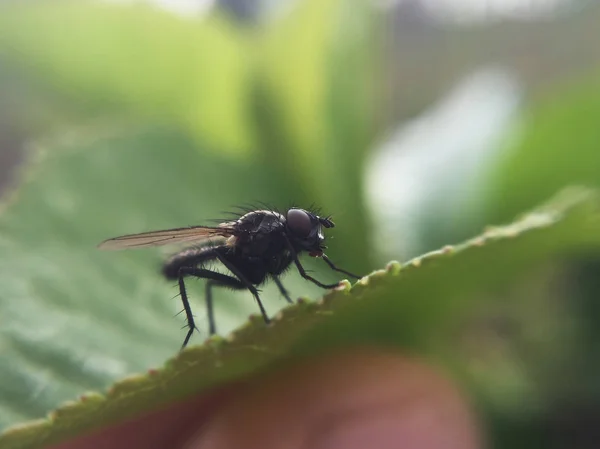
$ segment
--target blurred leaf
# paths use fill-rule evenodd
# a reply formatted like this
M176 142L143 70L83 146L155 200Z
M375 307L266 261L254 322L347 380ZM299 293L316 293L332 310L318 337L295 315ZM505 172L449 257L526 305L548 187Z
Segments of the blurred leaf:
M335 245L331 256L363 270L370 266L367 221L362 192L362 162L373 135L371 127L375 64L373 31L374 14L369 3L337 0L299 2L290 14L254 34L237 29L217 15L198 21L177 18L142 5L127 6L90 2L63 2L6 6L0 17L0 52L28 69L27 76L68 97L86 113L112 113L111 120L127 122L123 113L134 119L166 121L192 130L202 148L237 151L260 148L255 154L265 168L264 175L279 181L280 197L297 204L309 205L314 203L348 226L340 230L340 238L348 244ZM252 91L260 96L259 130L250 121Z
M482 294L516 282L532 270L550 260L585 253L599 253L600 235L597 231L600 220L600 198L597 192L577 189L562 194L551 203L531 213L509 226L490 229L480 236L461 245L430 253L411 262L401 269L398 264L390 264L387 270L374 273L348 291L347 286L325 296L321 303L303 303L287 308L268 329L259 319L240 329L228 340L214 339L205 346L191 348L180 354L159 371L118 382L105 396L93 395L85 401L71 404L55 412L51 419L8 431L0 441L5 448L33 448L60 441L97 427L109 425L120 420L263 369L277 359L317 353L339 346L373 344L393 345L443 360L452 368L465 371L451 363L456 347L455 332L460 329L468 312L482 300ZM96 283L90 290L97 295L96 289L107 289L107 284ZM122 306L121 302L113 301L106 304L107 309ZM145 338L153 338L154 329L146 329ZM119 343L114 341L109 346L115 352ZM48 348L39 346L37 353L44 353ZM101 272L102 264L98 264L96 273ZM146 340L142 345L155 347ZM135 331L139 338L142 328ZM11 285L8 278L2 284Z
M485 183L489 185L490 191L485 202L488 221L506 220L517 212L531 207L557 190L574 183L595 186L600 185L600 129L597 119L600 115L600 72L596 71L594 76L570 83L561 90L549 94L526 113L521 131L515 144L506 150L501 159L494 167L492 175Z
M311 162L318 160L323 144L323 138L327 132L326 100L328 85L328 66L327 61L332 49L331 40L333 27L339 14L341 0L307 0L296 3L292 12L281 20L274 22L270 29L266 29L263 37L262 60L262 70L266 84L273 93L278 111L282 115L283 128L289 135L289 143L293 151L301 152L302 159L299 154L289 153L295 161L302 164L300 174L312 168L319 171L319 167L310 167Z
M308 0L297 2L290 14L275 22L264 31L259 42L259 72L262 76L259 81L255 100L263 148L271 159L276 160L301 189L290 192L293 200L300 202L315 202L336 219L348 224L343 231L346 241L352 236L353 246L337 246L333 252L336 257L363 267L370 266L367 233L367 215L363 202L363 160L373 138L372 123L376 66L374 30L375 16L370 3L362 1L330 0Z
M14 2L2 6L0 12L0 55L24 68L27 77L66 97L84 114L108 114L147 118L177 125L189 132L210 147L239 153L254 149L254 138L247 114L249 83L248 49L245 38L232 25L220 17L212 16L201 21L181 18L143 4L122 5L106 2L64 0L56 2Z
M344 225L339 231L336 238L351 241L352 245L336 246L334 254L341 260L352 261L354 266L360 263L353 258L362 257L362 266L366 269L373 266L371 245L369 215L364 198L365 159L372 146L377 133L375 115L380 67L377 51L380 36L376 26L377 20L371 4L363 1L355 2L342 2L338 24L333 30L333 50L327 65L329 72L329 89L326 109L329 128L320 158L327 169L326 176L334 181L328 184L324 183L319 187L323 189L324 204L330 205L332 212Z

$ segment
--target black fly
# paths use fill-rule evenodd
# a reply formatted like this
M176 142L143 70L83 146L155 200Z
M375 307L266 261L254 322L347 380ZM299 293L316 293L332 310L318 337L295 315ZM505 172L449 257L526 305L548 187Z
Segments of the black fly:
M332 269L357 279L361 277L337 267L324 253L324 236L321 228L333 228L334 224L329 217L324 218L304 209L290 208L285 215L269 210L259 210L249 211L237 220L224 222L215 227L195 226L127 235L107 240L100 244L98 248L107 250L150 247L176 243L191 243L195 245L176 254L164 263L162 272L167 279L177 280L189 328L182 347L186 346L195 328L194 318L187 296L184 278L190 276L206 279L205 293L210 335L216 334L211 287L225 287L235 289L247 289L252 293L258 304L265 322L270 322L259 296L257 287L271 277L287 301L293 303L278 277L294 263L302 277L323 288L334 288L339 284L324 284L308 274L298 259L299 253L308 252L309 256L322 258ZM203 267L210 261L219 261L231 274L223 274Z

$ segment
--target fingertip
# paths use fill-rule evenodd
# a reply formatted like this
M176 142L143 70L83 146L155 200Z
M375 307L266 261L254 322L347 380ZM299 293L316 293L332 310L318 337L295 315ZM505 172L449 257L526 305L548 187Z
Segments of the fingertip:
M467 403L458 389L435 370L419 361L388 350L363 348L303 360L251 379L235 398L227 402L187 444L186 449L256 448L267 449L341 448L348 449L363 447L392 448L473 449L481 446L478 427Z

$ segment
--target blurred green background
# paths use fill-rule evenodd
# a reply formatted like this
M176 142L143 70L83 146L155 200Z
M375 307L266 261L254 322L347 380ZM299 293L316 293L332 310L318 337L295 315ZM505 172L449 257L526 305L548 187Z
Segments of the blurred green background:
M331 258L350 271L367 273L393 259L403 261L427 251L471 237L488 225L508 222L570 184L600 185L600 5L593 1L527 0L279 0L100 1L4 0L0 2L0 280L0 427L37 417L88 389L102 389L119 377L155 366L174 353L184 336L175 288L157 275L164 250L100 253L94 246L103 239L125 233L206 223L240 204L262 201L280 207L317 205L337 222L329 243ZM488 421L493 442L499 447L598 447L600 443L600 280L600 258L593 252L588 258L554 261L493 295L514 298L473 311L472 325L457 345L457 360L473 366L474 394ZM218 330L225 334L257 310L244 292L218 292ZM283 282L294 295L316 298L323 292L290 272ZM201 283L189 289L204 335L192 337L199 344L206 335ZM275 288L268 285L263 292L271 314L285 304ZM315 261L306 262L325 281L339 279Z

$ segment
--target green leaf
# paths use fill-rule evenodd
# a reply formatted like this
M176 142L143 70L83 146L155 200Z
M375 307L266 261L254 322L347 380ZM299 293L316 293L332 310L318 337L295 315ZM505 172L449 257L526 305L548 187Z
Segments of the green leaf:
M5 6L0 15L0 51L6 59L26 69L28 79L49 87L54 96L66 96L82 109L83 116L92 112L108 115L112 121L156 120L178 126L195 136L200 148L239 154L252 150L270 170L269 176L280 178L281 196L301 204L316 204L348 226L339 231L345 241L353 241L352 250L345 244L332 249L332 256L349 261L360 269L370 266L367 233L367 215L362 192L363 160L372 140L374 58L374 14L369 3L337 0L299 2L289 14L258 30L238 30L221 16L214 15L201 20L183 20L143 5L118 5L94 2L63 2L37 5L19 4ZM249 119L252 106L260 107L259 127Z
M0 363L0 378L7 381L0 384L0 427L26 419L42 416L59 403L84 391L102 389L121 376L155 366L177 351L184 337L182 316L173 318L182 309L175 285L162 280L159 274L162 251L100 252L95 247L101 240L122 234L205 223L209 220L224 218L224 212L235 206L256 199L284 206L289 199L278 191L278 180L268 176L268 167L258 161L236 161L197 149L191 140L170 129L138 130L113 130L67 136L61 141L30 149L29 158L36 162L23 173L23 183L0 209L0 307L3 324L0 328L0 344L5 348ZM247 294L222 291L216 297L218 331L226 333L257 308ZM200 329L207 331L201 283L189 282L190 296ZM322 290L295 275L283 281L292 294L316 297ZM285 303L274 286L266 286L263 295L268 312L274 313ZM328 270L321 278L328 282L339 279ZM203 336L195 335L191 343L196 343Z
M239 153L254 149L254 137L247 113L248 95L250 90L247 40L224 18L213 16L201 20L183 19L144 4L122 5L107 2L67 1L58 2L10 3L0 8L0 54L7 60L18 64L30 79L67 98L83 113L114 115L150 119L179 126L212 148Z
M282 121L293 150L302 152L304 168L309 169L307 165L318 159L322 143L322 138L327 129L326 112L326 101L328 84L327 71L327 59L330 54L332 30L338 16L341 0L332 0L320 1L310 0L297 3L290 14L275 22L264 33L261 50L262 74L269 89L274 97L278 113L283 115Z
M255 101L262 149L302 188L291 192L293 200L300 202L315 202L338 220L347 223L347 227L340 231L348 241L352 235L352 249L342 246L334 249L334 254L341 259L349 260L363 268L370 266L367 233L367 212L363 202L362 181L365 156L370 148L374 135L373 123L375 95L375 76L377 69L375 38L376 18L371 4L363 1L331 0L309 0L295 3L294 8L289 14L266 27L259 36L257 49L259 78Z
M506 220L519 211L528 209L561 188L574 183L591 186L600 186L600 131L596 119L600 114L600 73L596 70L593 75L580 79L573 79L536 103L532 108L527 111L519 133L514 143L502 154L501 159L493 168L492 176L486 182L490 190L486 197L487 220Z
M129 141L92 142L86 152L53 151L38 165L34 180L25 185L3 213L0 229L1 255L0 262L1 308L10 326L2 327L1 339L6 350L0 368L4 386L2 411L15 417L38 413L64 392L97 388L108 379L136 369L141 370L174 352L181 336L169 326L168 290L154 280L152 266L142 253L95 254L90 246L112 228L136 230L150 221L184 220L189 211L180 209L198 194L207 205L232 195L221 186L208 193L178 190L176 178L201 175L207 180L218 175L212 168L202 168L197 154L183 141L155 134ZM268 328L258 317L226 339L213 339L206 345L187 349L157 371L118 382L104 395L93 395L55 411L48 420L10 430L0 437L0 445L7 448L42 447L209 389L263 368L278 360L324 351L333 347L370 343L396 346L441 360L461 372L452 357L457 342L451 337L464 323L465 317L489 293L517 281L550 260L600 252L600 197L597 192L574 188L511 225L489 229L484 234L461 245L447 247L407 263L402 269L396 262L366 278L350 290L348 284L326 295L320 303L305 302L286 308ZM144 173L147 183L127 180L141 150L160 167L174 163L159 149L167 140L177 153L177 171ZM111 172L110 183L101 179Z

